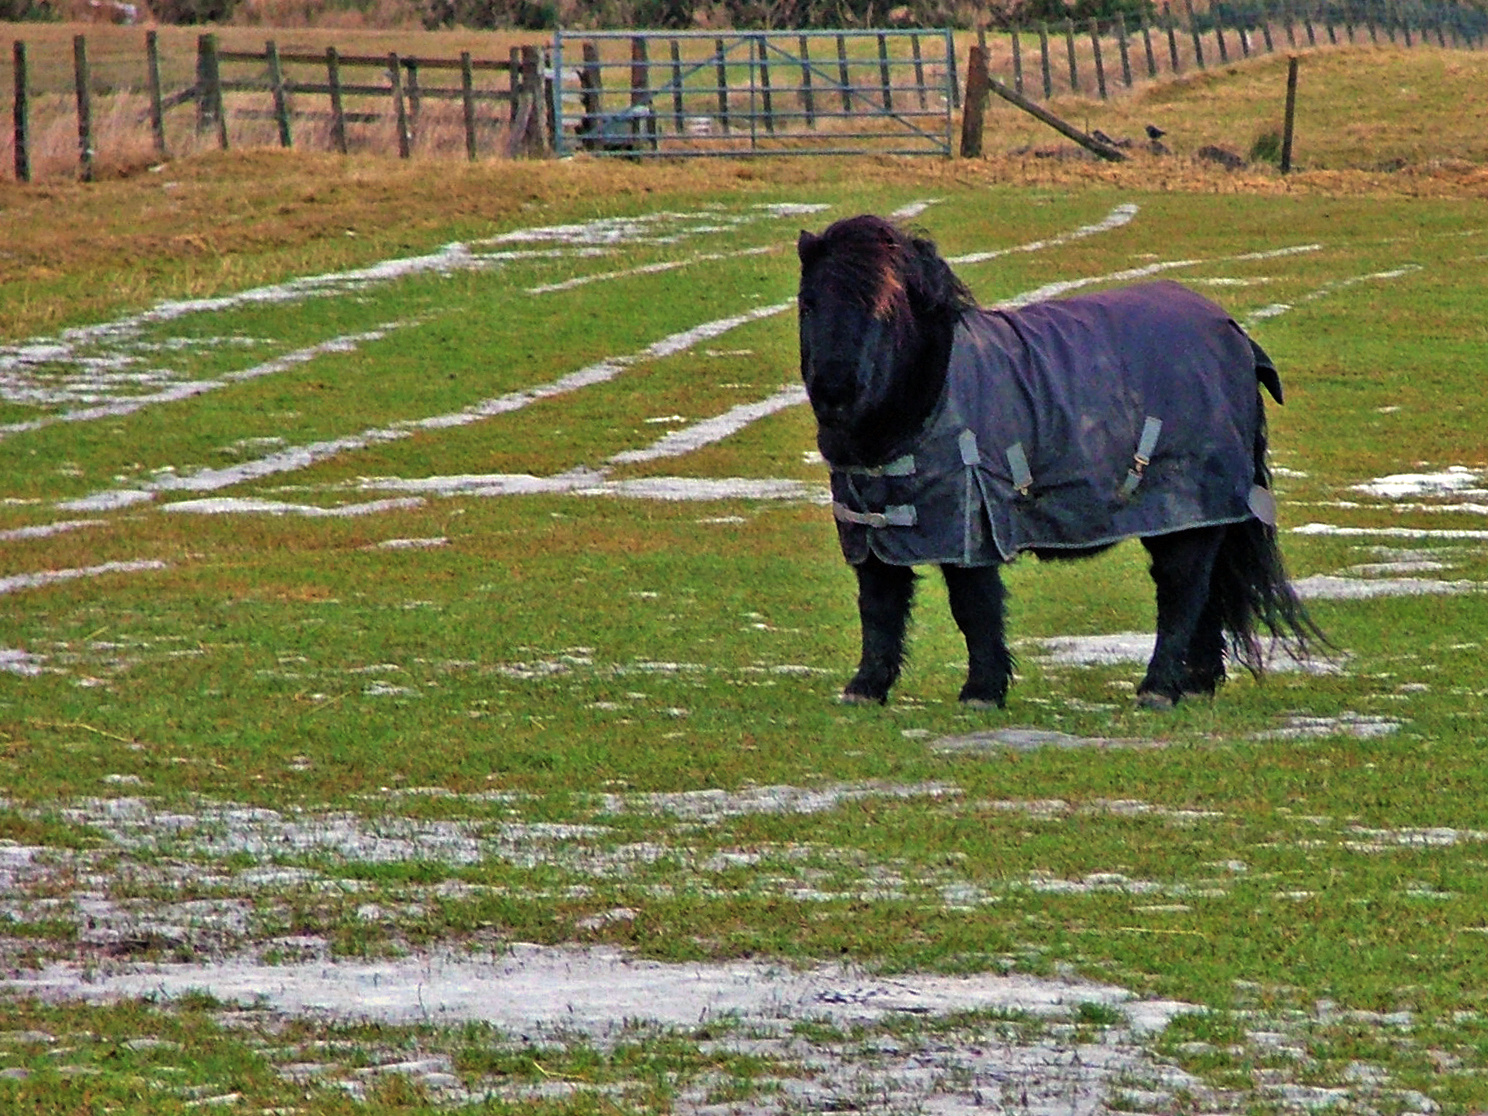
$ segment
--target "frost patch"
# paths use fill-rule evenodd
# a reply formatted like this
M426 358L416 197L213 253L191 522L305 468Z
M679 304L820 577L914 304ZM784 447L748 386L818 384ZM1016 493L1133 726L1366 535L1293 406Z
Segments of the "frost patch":
M698 821L717 821L724 818L755 814L813 814L835 809L845 802L873 798L939 798L960 796L961 789L951 784L929 783L902 785L872 783L809 788L780 785L732 791L717 789L683 792L603 796L600 813L612 815L630 812L663 813Z
M1052 665L1075 666L1105 666L1135 663L1146 664L1151 658L1155 644L1155 635L1147 633L1122 632L1105 635L1056 637L1032 641L1042 646L1042 653L1036 656L1039 660ZM1339 669L1338 664L1297 658L1284 647L1278 645L1269 649L1266 669L1279 672L1336 673Z
M1453 595L1477 591L1483 589L1483 583L1469 580L1448 581L1423 578L1353 578L1328 575L1314 575L1294 582L1293 586L1300 598L1312 600L1356 600L1392 596Z
M1286 726L1253 734L1252 740L1318 738L1336 735L1345 735L1363 739L1382 737L1397 732L1402 724L1398 720L1350 711L1334 716L1325 717L1297 714L1288 717Z
M1096 737L1090 738L1080 737L1056 731L1023 727L1011 727L957 736L943 737L929 744L933 751L944 753L966 753L987 752L1005 749L1016 751L1032 751L1044 748L1067 749L1152 748L1161 747L1159 743L1149 740Z
M1444 471L1432 473L1406 473L1389 475L1351 486L1352 490L1385 499L1395 500L1444 496L1488 496L1488 488L1483 485L1484 478L1477 471L1461 466L1451 466Z
M169 568L165 562L156 560L110 562L91 567L44 571L35 573L14 575L0 579L0 595L80 578L101 576L117 573L128 573Z

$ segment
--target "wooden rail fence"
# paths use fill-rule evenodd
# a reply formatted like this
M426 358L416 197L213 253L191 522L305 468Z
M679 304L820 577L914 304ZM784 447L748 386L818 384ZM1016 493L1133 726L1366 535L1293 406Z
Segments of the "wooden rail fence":
M196 130L226 148L230 141L229 120L273 120L281 147L293 146L297 123L326 124L333 149L351 150L349 127L392 123L400 156L412 155L428 101L459 101L467 158L477 158L481 131L504 130L506 155L541 155L564 141L561 111L566 73L553 73L556 45L513 47L507 59L444 58L279 51L271 40L262 52L219 49L215 35L199 36L194 82L171 93L162 87L158 41L146 31L143 84L155 150L166 156L166 115L183 104L196 106ZM976 35L991 81L1032 102L1066 94L1107 98L1143 79L1153 80L1276 51L1354 44L1482 50L1488 37L1488 12L1458 0L1212 0L1206 11L1195 11L1192 0L1163 0L1154 18L1049 22ZM12 44L14 177L30 182L34 168L28 45L19 39ZM94 86L85 36L74 38L72 63L77 110L79 175L91 180L95 167ZM800 106L781 110L813 124L818 113L811 75L823 69L811 62L794 97ZM766 134L774 132L773 104L785 102L787 90L770 90L763 81L758 92ZM599 88L584 87L585 117L593 123ZM960 101L951 58L951 101ZM323 99L324 108L306 107L309 98ZM504 116L490 111L492 104L507 106ZM592 64L578 78L592 82ZM726 99L720 117L727 121L730 110ZM761 79L769 72L755 60ZM845 76L840 88L855 87Z
M978 45L989 66L1007 77L1005 84L1022 97L1047 100L1063 93L1107 98L1143 79L1153 80L1278 51L1353 44L1393 44L1409 48L1429 45L1447 49L1483 50L1488 29L1488 11L1449 0L1213 0L1206 11L1196 11L1191 0L1181 0L1181 14L1173 10L1180 0L1163 0L1154 18L1043 22L996 32L978 30Z
M544 154L551 132L541 47L513 47L507 59L480 60L463 51L459 58L340 54L333 46L322 53L280 51L271 39L262 51L221 50L214 34L199 36L194 82L171 93L162 88L158 38L149 30L144 41L144 90L148 100L147 118L156 153L167 156L166 121L172 109L194 104L196 133L213 136L221 149L230 147L229 120L273 120L281 147L293 147L297 122L309 121L328 126L331 146L345 155L351 148L348 126L393 122L400 156L410 158L426 101L459 101L467 158L478 158L480 132L505 127L505 155ZM30 182L33 170L29 55L25 41L13 42L14 173L17 180ZM96 154L93 102L95 93L85 35L73 39L73 66L78 126L79 176L86 181L93 179ZM478 87L476 77L495 74L506 75L505 83ZM490 112L492 104L507 106L502 120ZM311 108L306 98L324 98L324 108Z

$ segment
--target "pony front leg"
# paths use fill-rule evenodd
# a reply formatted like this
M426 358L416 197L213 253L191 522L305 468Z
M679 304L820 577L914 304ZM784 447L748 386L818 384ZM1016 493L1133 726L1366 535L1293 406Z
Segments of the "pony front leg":
M1191 529L1141 540L1152 558L1151 576L1156 588L1157 624L1155 647L1144 678L1137 690L1139 707L1164 711L1175 706L1185 693L1191 649L1200 653L1199 659L1212 655L1212 631L1200 631L1201 623L1212 625L1212 615L1207 615L1214 564L1226 528L1221 526ZM1194 646L1196 634L1200 632L1198 646Z
M959 694L960 701L974 707L1004 707L1013 672L1014 660L1006 645L1004 619L1005 593L998 566L962 567L947 565L940 567L947 585L952 615L965 639L968 653L968 679Z
M905 634L913 600L915 575L910 567L889 565L871 554L864 562L854 567L859 586L858 600L862 637L862 652L858 671L843 691L842 700L851 703L886 703L890 690L899 677L903 660Z

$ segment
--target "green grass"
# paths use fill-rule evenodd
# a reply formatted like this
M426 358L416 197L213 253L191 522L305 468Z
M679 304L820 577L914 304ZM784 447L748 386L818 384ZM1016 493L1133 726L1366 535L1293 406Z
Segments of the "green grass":
M70 901L91 879L121 911L244 900L246 927L126 937L123 956L165 960L245 951L293 961L310 935L340 957L376 958L513 941L615 945L672 962L768 957L803 966L837 958L884 969L1081 975L1210 1007L1149 1040L1156 1053L1262 1109L1267 1075L1332 1089L1365 1062L1456 1113L1487 1105L1483 763L1485 594L1316 602L1314 612L1344 657L1341 674L1237 677L1216 697L1157 717L1132 708L1135 666L1056 667L1027 642L1007 713L965 712L954 702L965 655L937 580L922 582L910 667L887 709L835 705L857 649L853 584L823 507L787 502L669 503L603 496L427 496L420 506L352 518L186 515L161 508L189 495L253 497L326 507L387 496L361 479L590 468L794 380L793 315L766 317L672 355L638 358L611 380L470 425L427 430L208 493L162 491L155 502L112 512L62 512L57 502L460 410L646 347L683 329L791 297L797 227L939 196L920 219L950 255L1046 240L1135 202L1138 218L1110 232L961 269L987 303L1058 281L1185 259L1205 261L1164 272L1216 295L1241 321L1275 303L1292 308L1252 327L1282 369L1288 405L1270 411L1285 530L1313 519L1346 526L1484 529L1482 515L1395 509L1349 488L1384 473L1488 467L1483 451L1481 213L1470 200L1300 193L1278 197L1058 183L1009 188L952 167L819 169L636 171L641 187L599 201L568 189L588 168L533 168L535 201L481 219L462 209L475 179L451 186L458 205L365 246L246 248L214 291L354 266L533 225L669 210L743 216L763 202L826 202L831 210L578 261L534 261L145 327L144 340L252 335L254 347L175 349L169 366L200 379L386 322L418 323L278 373L110 419L54 425L0 439L0 531L88 517L102 524L5 543L5 575L150 559L165 567L6 593L0 647L28 652L37 673L0 672L0 846L33 851L0 913L0 948L13 967L108 956ZM806 1070L806 1056L746 1056L705 1030L541 1047L481 1028L355 1028L234 1009L201 997L166 1006L9 1004L0 1055L0 1109L51 1114L96 1106L157 1113L233 1091L257 1109L419 1111L437 1105L417 1076L370 1079L365 1101L275 1072L331 1043L344 1067L438 1050L466 1085L568 1083L548 1112L665 1111L690 1089L733 1103L766 1103ZM1152 608L1141 548L1127 545L1090 562L1009 568L1014 638L1149 630ZM782 477L821 485L808 412L794 407L688 455L614 469L612 476ZM1089 1004L1063 1019L919 1017L860 1034L802 1019L797 1035L813 1049L1076 1033L1092 1040L1119 1023L1111 1009ZM1379 560L1371 546L1442 550L1440 578L1488 581L1484 543L1285 534L1282 546L1297 577ZM1012 725L1141 742L1134 748L943 753L936 739ZM647 797L784 786L839 795L818 809L688 813L700 800ZM196 280L164 266L139 294L95 293L66 320L81 325L196 292ZM533 297L527 286L703 252L758 247L773 251ZM200 821L141 841L93 800L126 797ZM407 841L391 859L285 833L338 816L362 836ZM1399 721L1387 735L1277 736L1300 716ZM233 829L220 810L259 807L264 849L209 838ZM100 274L86 253L65 258L49 292L85 292ZM275 189L259 181L244 218L269 220ZM1256 261L1230 256L1309 243L1317 250ZM1249 1034L1283 1029L1301 1059ZM436 539L438 548L378 549L388 539ZM25 300L20 280L0 284L0 306ZM1408 1033L1381 1018L1409 1010ZM181 1046L126 1046L143 1035Z

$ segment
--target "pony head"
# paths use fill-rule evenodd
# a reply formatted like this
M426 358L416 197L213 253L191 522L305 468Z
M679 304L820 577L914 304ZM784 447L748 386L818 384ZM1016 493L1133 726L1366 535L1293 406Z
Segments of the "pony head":
M824 453L833 461L828 442L837 455L869 459L915 432L939 401L956 321L976 302L927 238L907 233L881 217L863 215L835 222L819 235L802 230L797 243L802 275L798 299L802 377L817 420Z

